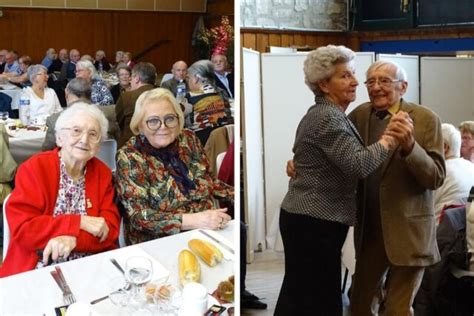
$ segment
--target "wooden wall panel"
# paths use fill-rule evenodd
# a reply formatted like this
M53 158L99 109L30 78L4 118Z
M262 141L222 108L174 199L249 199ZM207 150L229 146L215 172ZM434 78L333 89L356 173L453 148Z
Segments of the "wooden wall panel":
M64 47L69 49L76 48L83 54L94 55L97 49L103 49L110 60L114 60L116 50L130 51L134 54L141 52L160 40L170 40L170 42L151 51L142 57L141 61L149 61L156 65L158 72L167 72L175 60L182 59L190 63L194 62L194 57L191 45L192 32L198 17L199 13L159 12L147 12L88 10L23 9L17 8L3 8L4 15L0 20L0 48L15 49L21 54L29 54L35 63L40 63L48 47L53 47L57 50Z

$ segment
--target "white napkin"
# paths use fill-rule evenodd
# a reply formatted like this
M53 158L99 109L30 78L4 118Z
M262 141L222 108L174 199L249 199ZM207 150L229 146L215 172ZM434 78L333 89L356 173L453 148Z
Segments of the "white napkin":
M217 247L222 253L225 259L230 260L234 260L234 255L224 247L223 247L207 236L201 233L200 233L198 229L192 236L191 239L200 239L205 240L211 243ZM203 230L207 233L215 238L235 251L234 247L232 242L222 236L217 232L212 230L207 230L201 229Z

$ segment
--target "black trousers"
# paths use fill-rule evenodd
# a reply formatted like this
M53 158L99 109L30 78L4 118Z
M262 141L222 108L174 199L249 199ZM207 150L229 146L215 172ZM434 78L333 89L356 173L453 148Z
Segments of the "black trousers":
M285 252L285 274L275 311L275 315L310 315L335 316L342 315L341 274L341 250L347 234L348 226L337 222L323 220L304 215L292 214L281 208L280 220L279 224Z

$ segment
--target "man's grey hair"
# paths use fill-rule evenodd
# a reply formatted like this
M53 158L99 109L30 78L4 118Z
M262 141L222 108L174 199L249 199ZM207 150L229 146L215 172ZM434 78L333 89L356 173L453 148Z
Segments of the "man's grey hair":
M379 60L370 65L366 72L366 77L367 79L370 73L370 72L374 71L382 67L388 67L394 71L395 73L395 79L406 82L408 80L406 71L399 65L396 63L391 61L383 60Z
M137 75L142 83L154 85L155 84L156 76L156 69L154 65L148 62L140 62L133 67L132 72L132 76Z
M319 89L318 83L323 80L328 79L334 74L336 65L351 62L355 59L355 53L350 49L344 46L327 45L327 46L320 47L310 52L305 59L303 69L305 77L305 83L315 95L321 95L324 93Z
M82 78L75 78L71 80L67 83L66 89L67 93L75 96L81 99L86 102L90 103L91 97L91 83L86 80Z
M40 64L35 64L37 65L32 65L28 68L27 73L28 77L30 82L33 82L34 77L38 75L40 72L44 72L47 73L48 71L48 69L44 66Z
M60 131L65 128L69 128L74 125L74 123L78 115L83 114L87 115L95 119L99 123L100 133L103 139L107 139L108 121L103 112L99 109L97 105L93 104L89 104L84 102L78 102L61 112L55 124L55 132L57 138Z
M197 78L200 83L205 84L210 84L214 86L215 85L214 72L214 66L212 62L208 60L199 60L194 63L188 68L187 72L189 76Z
M453 158L458 158L460 157L461 145L461 134L458 129L455 128L452 124L444 123L442 125L442 131L443 139L444 143L448 145L450 147L449 148L446 154L446 159Z

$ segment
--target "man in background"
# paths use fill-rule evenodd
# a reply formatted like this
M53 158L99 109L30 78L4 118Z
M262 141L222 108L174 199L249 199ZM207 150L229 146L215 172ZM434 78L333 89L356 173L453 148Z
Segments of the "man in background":
M228 98L234 99L234 77L233 73L227 72L228 63L226 55L219 54L215 54L211 57L211 61L214 65L215 79L216 86L223 90Z
M186 82L185 79L187 72L187 64L183 61L176 61L173 65L171 71L173 78L170 79L165 81L160 87L165 88L169 90L173 93L176 98L177 95L177 87L179 83L184 83L186 88L186 91L188 91L188 87Z

